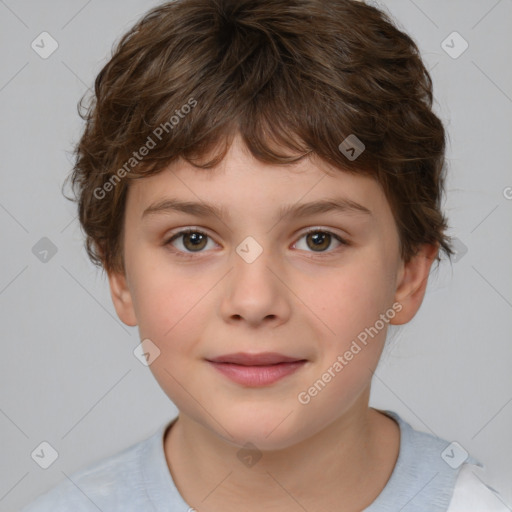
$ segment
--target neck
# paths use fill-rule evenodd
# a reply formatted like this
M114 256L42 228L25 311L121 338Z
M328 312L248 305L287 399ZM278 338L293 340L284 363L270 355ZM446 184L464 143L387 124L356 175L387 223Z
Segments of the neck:
M399 427L393 420L371 408L365 402L355 405L342 416L306 440L284 449L260 452L261 457L253 464L250 458L244 463L239 459L240 449L186 415L181 414L167 434L164 443L168 466L178 490L188 504L200 511L261 510L262 505L269 511L299 510L298 505L307 510L320 510L320 503L324 508L348 511L357 511L369 506L385 486L394 468L399 450Z

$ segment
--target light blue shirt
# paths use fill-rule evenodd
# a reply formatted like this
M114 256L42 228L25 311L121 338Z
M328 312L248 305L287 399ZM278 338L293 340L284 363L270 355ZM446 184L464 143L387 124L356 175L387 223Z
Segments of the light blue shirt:
M110 457L90 465L76 472L26 507L21 512L189 512L193 508L187 504L177 490L167 465L163 444L163 437L167 427L178 418L174 418L171 422L166 422L150 437ZM395 467L385 487L376 499L364 512L448 512L460 467L453 468L441 455L451 443L433 435L415 430L394 411L382 411L397 421L400 428L400 451ZM466 462L480 465L471 456Z

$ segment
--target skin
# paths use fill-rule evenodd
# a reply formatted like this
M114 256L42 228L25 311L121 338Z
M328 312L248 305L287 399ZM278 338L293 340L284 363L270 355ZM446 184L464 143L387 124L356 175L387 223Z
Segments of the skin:
M183 161L174 162L161 173L132 183L128 192L123 238L125 273L109 272L111 294L119 318L129 326L138 325L141 340L149 338L161 352L149 367L162 388L179 410L179 418L164 437L164 450L170 472L184 500L198 511L282 511L360 510L372 503L387 483L398 457L400 433L395 421L368 406L372 376L384 347L387 325L307 404L298 402L298 393L308 390L366 328L372 326L396 302L402 307L389 323L404 324L414 317L423 300L430 268L439 248L424 244L407 264L400 257L398 232L387 199L376 180L335 169L311 155L292 165L269 165L257 161L237 136L224 160L214 170L197 169ZM252 388L233 383L204 360L233 352L259 353L269 351L309 360L300 370L267 387ZM305 218L274 219L280 206L335 197L342 196L369 208L371 215L351 211L319 213ZM204 218L181 212L163 212L141 216L147 207L167 196L225 206L230 216ZM209 235L197 253L186 235L165 245L172 235L189 226ZM250 264L240 257L235 249L250 235L264 251ZM341 236L349 245L342 245L333 237L318 248L304 233L309 227ZM248 441L256 446L262 458L252 467L245 466L236 455ZM180 251L191 258L178 257Z

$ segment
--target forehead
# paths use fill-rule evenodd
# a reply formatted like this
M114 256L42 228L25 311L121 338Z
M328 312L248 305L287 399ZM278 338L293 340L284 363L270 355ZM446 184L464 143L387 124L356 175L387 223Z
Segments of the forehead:
M216 167L209 169L198 168L183 160L175 161L158 174L132 182L129 187L127 208L140 216L149 209L174 201L202 204L204 207L190 208L190 212L207 214L209 206L214 208L214 213L228 218L238 212L250 211L254 215L283 215L292 211L290 207L323 200L341 203L346 213L355 213L359 210L379 211L390 208L381 187L373 178L337 169L319 159L309 156L292 164L267 164L256 159L239 140L235 139L224 159Z

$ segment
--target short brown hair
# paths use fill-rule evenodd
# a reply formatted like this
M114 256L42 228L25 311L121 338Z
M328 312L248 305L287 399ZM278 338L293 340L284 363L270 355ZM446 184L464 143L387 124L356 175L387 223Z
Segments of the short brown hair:
M413 40L396 26L388 14L357 0L174 0L151 9L120 39L95 81L95 93L83 114L82 96L78 111L87 124L74 152L76 159L71 178L89 258L106 270L124 271L122 239L126 195L130 179L138 179L157 173L179 157L198 167L209 168L222 161L234 135L239 133L254 156L263 162L287 164L312 153L341 170L373 176L381 185L391 206L399 233L402 259L407 262L422 243L437 243L449 257L452 253L441 207L444 179L445 132L441 120L432 112L432 82ZM340 150L340 143L353 134L364 144L364 151L354 160Z

